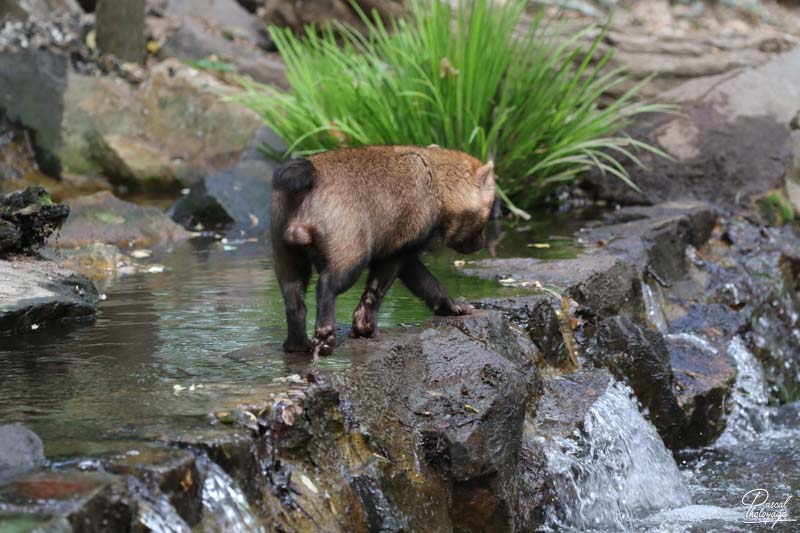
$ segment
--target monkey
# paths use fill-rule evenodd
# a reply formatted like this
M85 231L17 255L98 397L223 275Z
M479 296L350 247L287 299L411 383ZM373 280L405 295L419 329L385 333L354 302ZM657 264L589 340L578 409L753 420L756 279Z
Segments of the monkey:
M378 312L384 296L397 278L438 315L466 315L473 311L467 302L453 300L420 259L421 252L443 245L463 254L474 253L485 246L485 231L495 199L494 161L484 163L465 153L432 145L426 148L411 146L368 146L338 149L288 161L273 172L270 239L273 247L274 268L284 301L288 333L282 349L287 352L313 352L314 358L332 354L336 342L335 303L337 295L352 287L365 267L369 269L365 290L353 315L351 337L371 337L376 334ZM305 295L313 268L318 271L316 323L312 340L307 337Z

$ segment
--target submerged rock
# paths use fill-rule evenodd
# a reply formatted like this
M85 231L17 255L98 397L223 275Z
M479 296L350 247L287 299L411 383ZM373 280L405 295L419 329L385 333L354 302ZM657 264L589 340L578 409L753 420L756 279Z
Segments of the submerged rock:
M133 246L148 247L160 244L174 243L188 238L189 234L158 209L150 207L143 207L119 199L109 192L101 192L93 195L70 200L69 204L72 210L72 214L60 233L59 240L60 246L69 248L86 246L98 242L123 246Z
M0 333L27 330L35 330L42 326L70 320L90 318L94 316L98 300L97 291L91 281L84 277L73 273L50 262L31 259L16 259L8 261L0 259Z
M0 197L0 257L13 253L31 252L43 246L49 236L63 225L70 212L69 206L61 204L54 204L46 191L40 187L29 187L25 191L6 195Z
M2 513L23 513L39 517L50 517L57 516L66 520L74 531L129 531L133 523L133 518L136 514L136 503L127 495L125 484L121 478L100 472L52 471L45 471L19 477L7 484L0 486L0 502L2 502ZM0 514L0 525L3 519Z
M44 463L44 449L41 439L32 431L21 424L10 424L0 426L0 482L11 477L40 466Z

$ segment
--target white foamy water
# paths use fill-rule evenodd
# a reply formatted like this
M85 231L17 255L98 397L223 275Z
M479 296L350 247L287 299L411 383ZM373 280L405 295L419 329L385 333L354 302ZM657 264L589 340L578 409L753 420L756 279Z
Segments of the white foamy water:
M668 333L668 328L661 303L662 298L660 294L660 289L654 290L647 282L642 282L641 287L647 320L654 326L664 335Z
M737 376L732 397L732 410L726 421L726 428L715 444L719 447L730 447L751 439L770 428L770 412L768 406L768 389L761 364L747 348L739 337L734 337L730 342L727 348L727 352L735 361L737 369Z
M588 412L581 432L570 437L550 442L546 448L548 469L554 477L557 502L547 513L547 524L552 531L573 530L626 530L635 526L633 522L659 511L688 505L692 499L670 452L666 449L655 429L641 414L631 397L633 393L628 386L618 383L608 388Z
M145 483L131 477L128 482L131 490L136 496L139 517L139 521L151 531L159 533L190 533L191 529L178 513L167 496L160 492L155 493L149 489Z
M204 515L202 522L203 531L207 533L260 533L265 531L259 519L249 504L245 495L236 481L231 478L222 468L206 457L197 457L198 468L204 477L203 496Z

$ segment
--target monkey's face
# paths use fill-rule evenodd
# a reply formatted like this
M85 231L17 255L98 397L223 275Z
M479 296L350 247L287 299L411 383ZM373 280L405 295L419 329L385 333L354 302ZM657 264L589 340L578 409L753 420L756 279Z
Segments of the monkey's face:
M486 243L486 233L487 223L490 217L495 198L495 182L492 161L478 169L475 178L474 187L470 187L466 194L463 208L455 218L452 232L448 240L448 246L460 253L465 254L473 253L485 247Z

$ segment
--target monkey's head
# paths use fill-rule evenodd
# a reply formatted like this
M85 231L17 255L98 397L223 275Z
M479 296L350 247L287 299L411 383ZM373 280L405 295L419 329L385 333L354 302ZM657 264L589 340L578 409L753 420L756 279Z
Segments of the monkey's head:
M479 167L459 195L458 207L451 212L445 243L459 253L466 254L475 252L483 248L486 242L486 231L487 223L491 215L493 205L495 201L495 178L493 160Z

